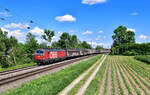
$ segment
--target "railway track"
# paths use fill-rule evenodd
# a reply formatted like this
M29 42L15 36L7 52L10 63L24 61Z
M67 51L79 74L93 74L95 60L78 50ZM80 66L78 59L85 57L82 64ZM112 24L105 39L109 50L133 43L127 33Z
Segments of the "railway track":
M20 71L31 69L38 67L39 66L31 66L27 67L16 69L5 71L0 72L0 75L5 75L13 73Z
M56 68L71 64L78 61L88 58L94 56L92 55L88 55L90 56L86 56L73 59L65 61L59 63L53 64L49 66L35 70L34 70L20 74L18 74L5 78L0 79L0 86L5 85L5 84L13 82L18 80L32 76L37 74L42 73L47 71L52 70ZM31 66L30 70L32 68Z

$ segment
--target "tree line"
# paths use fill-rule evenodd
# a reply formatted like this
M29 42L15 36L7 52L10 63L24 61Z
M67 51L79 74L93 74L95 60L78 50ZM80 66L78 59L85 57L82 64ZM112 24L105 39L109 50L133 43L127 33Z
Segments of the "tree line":
M55 34L54 31L46 30L45 28L44 33L41 37L41 38L45 40L50 44L42 43L39 44L37 40L36 40L34 35L29 32L26 36L25 42L23 43L19 43L17 38L16 40L16 38L12 36L8 37L8 32L6 31L2 31L0 28L0 65L3 69L4 68L17 65L20 64L24 64L33 62L33 54L36 49L41 48L50 48L67 49L65 48L72 49L78 48L85 49L90 49L92 48L90 44L89 44L85 41L80 41L76 35L70 35L70 34L65 32L61 35L59 40L51 43L52 39L52 36L53 38ZM99 49L98 47L97 49Z
M134 32L129 30L124 26L120 26L116 29L115 29L113 33L114 33L112 37L113 41L113 44L111 48L111 54L116 55L149 55L150 53L150 43L143 43L139 44L135 42L135 34Z

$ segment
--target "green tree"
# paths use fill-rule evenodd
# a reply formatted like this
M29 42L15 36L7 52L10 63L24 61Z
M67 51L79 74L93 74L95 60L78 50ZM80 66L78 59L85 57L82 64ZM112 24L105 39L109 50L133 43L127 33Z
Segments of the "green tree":
M64 32L60 37L60 41L59 39L58 44L60 48L65 48L63 49L67 48L71 48L71 44L70 46L71 42L71 35L69 35L69 33Z
M33 59L32 53L33 55L33 53L39 46L36 39L35 40L35 36L29 32L26 36L25 48L26 54L27 52L27 57L30 57L28 58Z
M112 54L122 54L126 51L129 44L135 44L135 33L132 31L128 31L128 29L124 26L119 26L118 28L114 30L114 33L112 37L113 41L113 44L111 50L112 50Z
M0 28L0 63L2 66L3 67L8 67L10 62L9 61L9 57L7 53L7 51L8 51L10 47L10 43L8 37L7 36L8 32L4 31L3 32ZM9 62L9 63L8 64L8 62Z
M71 37L71 41L70 42L71 48L77 48L78 46L78 39L76 35L72 35Z
M49 42L49 46L51 43L52 38L54 35L54 31L46 30L45 28L44 33L42 36L43 39Z
M13 61L14 65L18 64L16 62L16 57L15 53L17 48L18 42L18 41L15 37L11 36L9 40L10 40L11 49L9 49L13 51L11 52L12 54L13 60L14 62Z
M114 48L116 46L122 45L120 44L124 44L135 43L135 33L132 31L128 31L126 27L124 26L119 26L118 28L114 30L114 35L112 36L113 42L114 40L113 44Z
M85 49L91 49L92 48L90 44L89 44L85 41L84 41L81 43L81 47Z
M96 49L98 50L102 50L105 49L101 46L97 46Z

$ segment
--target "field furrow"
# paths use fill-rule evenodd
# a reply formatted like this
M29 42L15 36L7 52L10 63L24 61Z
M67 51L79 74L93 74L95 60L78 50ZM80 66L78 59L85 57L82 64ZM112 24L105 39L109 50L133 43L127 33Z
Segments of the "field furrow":
M108 95L111 95L112 93L112 63L108 63L110 64L109 69L109 70L108 73L109 71L108 78Z
M102 80L102 84L100 86L99 95L103 95L105 86L105 82L107 74L108 68L108 63L106 66L106 70L104 74L104 76Z
M121 65L117 64L120 72L123 78L125 84L128 90L130 95L136 95L136 91L135 90L131 84L127 76L123 70L120 66Z
M129 74L127 70L122 66L124 65L120 65L123 70L125 74L129 80L132 86L135 90L137 94L138 95L145 95L144 91L142 90L134 80Z
M109 87L108 89L108 84L109 80L108 82L110 68L110 64L106 63L108 64L108 69L106 73L106 77L104 87L105 85L103 94L99 94L102 95L107 95Z
M114 88L118 85L115 83L115 76L114 72L115 74L113 64L112 62L111 67L111 81L112 85L111 83L112 87L112 95L116 95L116 89ZM112 60L111 59L111 61L112 61ZM117 93L117 95L118 95L118 94Z
M115 84L114 82L116 94L119 95L121 94L119 85L119 81L117 80L118 78L117 79L117 74L114 63L113 65L114 73L114 80ZM115 94L114 93L114 95L115 95Z
M129 67L130 69L135 76L148 88L149 91L150 89L150 84L149 80L147 80L141 76L135 71L130 67L128 65L128 69Z
M146 95L148 94L146 90L144 88L136 77L132 74L130 70L127 66L128 65L124 66L126 70L127 70L129 74L134 80L139 87L139 88L143 90Z
M145 81L143 82L140 80L138 75L136 75L132 69L133 68L128 67L128 68L130 72L137 80L142 87L145 91L146 95L148 93L150 93L150 91L148 87L146 87L148 86L143 83L147 83Z

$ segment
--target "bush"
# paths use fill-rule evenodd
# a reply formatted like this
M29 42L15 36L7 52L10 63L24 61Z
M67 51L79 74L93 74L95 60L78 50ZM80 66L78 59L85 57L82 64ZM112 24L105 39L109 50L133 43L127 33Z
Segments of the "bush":
M129 56L139 55L138 54L137 52L132 50L133 51L126 51L122 54L124 55Z
M140 61L144 62L148 64L150 64L150 55L138 55L134 57L136 59Z
M6 57L2 56L0 56L0 64L2 68L6 68L9 67L8 61L7 61Z

